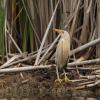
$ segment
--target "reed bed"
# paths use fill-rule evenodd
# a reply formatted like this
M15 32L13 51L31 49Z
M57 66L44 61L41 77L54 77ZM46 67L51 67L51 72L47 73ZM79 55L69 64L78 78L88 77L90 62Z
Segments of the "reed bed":
M56 66L54 62L54 57L56 46L57 43L59 39L59 35L58 35L51 30L54 28L62 29L67 30L71 37L71 50L70 57L67 69L72 72L75 71L77 77L71 78L72 82L77 83L78 83L76 87L78 89L80 88L91 87L95 86L100 85L100 67L98 67L100 63L100 9L100 0L11 0L1 0L0 3L0 57L0 65L1 63L0 69L0 73L3 73L5 76L5 73L9 73L20 72L20 75L23 76L22 72L23 72L36 69L54 68Z

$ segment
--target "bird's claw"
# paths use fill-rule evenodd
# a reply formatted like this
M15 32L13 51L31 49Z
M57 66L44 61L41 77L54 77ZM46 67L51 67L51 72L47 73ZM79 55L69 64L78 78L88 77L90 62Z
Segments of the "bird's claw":
M61 79L56 79L55 82L57 83L59 83L57 82L62 83L63 80Z
M65 75L64 81L68 83L72 81L66 76Z

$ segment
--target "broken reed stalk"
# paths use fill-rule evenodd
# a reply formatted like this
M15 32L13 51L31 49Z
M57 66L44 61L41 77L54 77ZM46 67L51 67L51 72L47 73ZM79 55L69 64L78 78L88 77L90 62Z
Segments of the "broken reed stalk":
M24 71L29 71L33 70L38 69L51 68L52 65L42 65L38 66L32 66L24 67L14 68L10 68L0 69L0 73L7 73L20 72L24 72L22 71L26 72Z
M93 80L90 84L86 84L81 86L76 87L75 89L80 90L78 89L83 89L90 88L95 86L100 85L100 80L95 81L93 83Z
M47 65L33 66L22 67L16 68L12 68L0 69L0 73L8 73L15 72L28 71L36 69L40 69L47 68L55 67L57 65L53 64L55 65ZM78 62L68 63L68 67L72 66L81 65L95 64L96 64L100 63L100 59L92 59L94 60L90 60Z
M99 64L100 62L100 58L96 59L88 60L85 61L77 62L68 63L69 68L70 66L83 65L84 65L97 64Z
M94 71L94 69L96 73L96 69L98 72L99 70L100 72L99 67L77 67L78 70L90 70ZM75 67L67 67L68 70L75 70L77 68Z
M74 24L76 24L76 20L78 15L79 8L81 1L82 0L78 0L75 11L75 14L73 19L72 24L70 31L71 34L70 35L72 36L76 25Z
M75 53L77 53L86 49L99 43L100 43L100 38L96 39L90 42L85 44L85 45L79 47L71 51L70 56Z
M3 67L7 66L16 60L22 57L25 58L27 55L27 53L25 53L21 54L15 55L8 60L6 61L8 62L6 62L0 66L0 68L5 68Z
M22 59L19 59L10 63L6 65L0 66L0 69L8 67L13 65L27 61L33 59L38 55L36 54L29 56ZM42 55L45 51L45 48L41 53Z
M19 52L21 55L22 53L22 51L21 50L14 39L13 39L12 35L8 32L7 32L9 36L16 48Z
M50 46L51 47L48 47L47 51L46 51L39 61L38 64L42 63L41 62L51 49L53 48L60 36L59 34L58 36Z

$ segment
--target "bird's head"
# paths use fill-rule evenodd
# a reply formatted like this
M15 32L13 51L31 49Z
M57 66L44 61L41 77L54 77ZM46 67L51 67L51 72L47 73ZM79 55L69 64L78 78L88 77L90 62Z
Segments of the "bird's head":
M55 29L54 27L53 31L59 33L60 35L64 34L64 30L59 29Z
M54 28L53 31L58 33L62 36L69 37L69 33L67 31L59 29Z

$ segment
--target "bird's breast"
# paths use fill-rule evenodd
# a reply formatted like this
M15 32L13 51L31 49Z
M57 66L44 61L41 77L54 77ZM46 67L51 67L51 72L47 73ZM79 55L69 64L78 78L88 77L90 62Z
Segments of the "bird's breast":
M55 56L55 60L56 62L58 67L62 68L65 64L68 58L70 50L70 41L66 40L68 39L61 38L58 43Z

